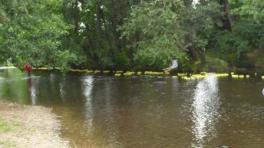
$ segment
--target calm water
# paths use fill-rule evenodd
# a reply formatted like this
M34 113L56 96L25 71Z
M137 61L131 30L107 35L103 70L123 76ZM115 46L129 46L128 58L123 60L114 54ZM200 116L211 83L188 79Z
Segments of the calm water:
M218 79L212 75L202 80L192 81L181 81L173 78L143 77L115 78L115 77L68 74L67 75L52 73L36 73L30 78L15 70L0 70L0 98L25 104L40 105L53 108L53 112L57 114L62 123L62 129L61 133L63 137L69 140L74 147L145 148L186 148L193 147L201 148L205 147L254 148L264 148L264 96L261 95L261 91L264 86L264 81Z

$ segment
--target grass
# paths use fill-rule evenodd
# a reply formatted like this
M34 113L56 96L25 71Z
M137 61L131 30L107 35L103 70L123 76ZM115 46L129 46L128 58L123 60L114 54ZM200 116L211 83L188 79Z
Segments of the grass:
M8 132L12 130L12 127L7 123L0 118L0 133L3 133ZM12 148L16 147L14 143L10 141L4 141L0 140L0 147L7 148Z
M0 147L3 146L5 148L13 148L17 146L13 143L14 142L9 141L0 141Z
M7 132L11 130L11 127L5 122L1 119L0 120L0 133L3 132Z

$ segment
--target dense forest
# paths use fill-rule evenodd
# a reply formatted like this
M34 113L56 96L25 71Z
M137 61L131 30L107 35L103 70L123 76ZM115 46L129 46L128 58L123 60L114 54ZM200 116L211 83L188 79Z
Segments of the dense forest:
M65 70L71 68L105 70L131 70L136 71L143 70L161 70L170 64L172 59L178 59L180 66L178 72L198 72L205 71L251 73L263 74L264 70L264 0L202 0L198 1L188 0L0 0L0 60L1 64L11 63L21 68L25 63L29 63L35 67L43 67L58 68Z

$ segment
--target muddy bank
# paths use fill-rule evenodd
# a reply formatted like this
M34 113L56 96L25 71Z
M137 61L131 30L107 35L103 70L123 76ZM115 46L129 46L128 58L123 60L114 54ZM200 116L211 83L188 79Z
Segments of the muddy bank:
M0 102L0 148L10 147L23 148L49 148L53 147L64 148L69 148L69 143L61 138L59 134L60 124L56 116L52 113L50 109L38 106L21 106L16 104L4 102Z

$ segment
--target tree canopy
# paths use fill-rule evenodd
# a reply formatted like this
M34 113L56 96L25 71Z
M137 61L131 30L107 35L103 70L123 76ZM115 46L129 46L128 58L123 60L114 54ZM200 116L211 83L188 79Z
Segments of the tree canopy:
M254 72L264 73L263 61L264 45L264 1L260 0L201 0L197 1L189 0L8 0L0 0L0 63L8 61L20 67L26 63L30 63L35 67L47 67L58 68L64 70L71 68L82 68L113 71L118 70L160 70L169 65L172 59L177 59L180 63L179 71L188 72L215 71L238 71L242 69Z

